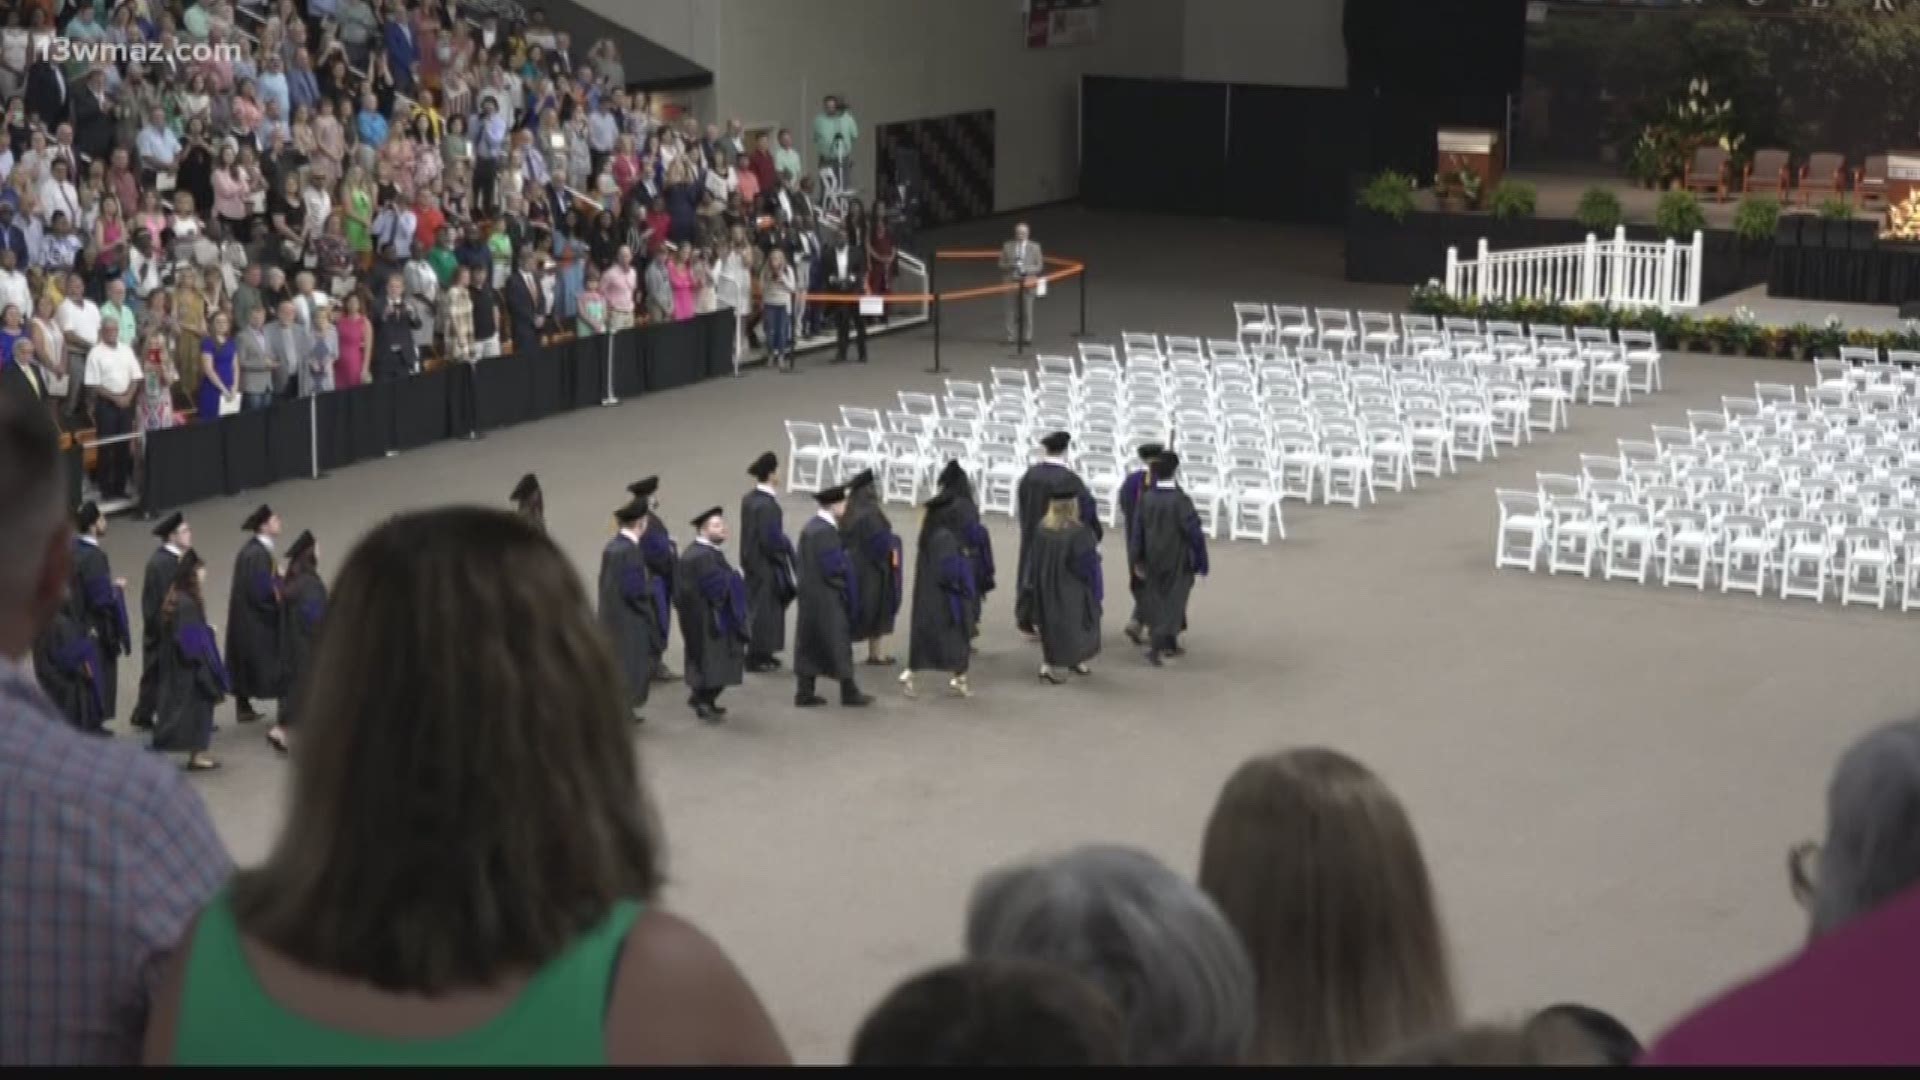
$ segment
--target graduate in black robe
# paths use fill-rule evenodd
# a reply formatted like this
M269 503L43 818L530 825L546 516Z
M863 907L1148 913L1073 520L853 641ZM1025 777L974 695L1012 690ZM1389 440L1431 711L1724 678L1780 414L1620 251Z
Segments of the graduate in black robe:
M1127 474L1118 490L1117 500L1120 519L1129 544L1129 566L1134 565L1131 557L1134 515L1142 492L1151 481L1150 464L1166 450L1158 442L1140 445L1137 452L1143 467ZM1133 598L1133 605L1124 634L1137 645L1146 645L1139 599L1141 583L1137 575L1129 573L1128 578L1130 592Z
M1099 549L1093 531L1079 520L1081 486L1064 476L1056 477L1045 515L1037 526L1031 545L1029 576L1033 618L1041 640L1043 655L1039 678L1054 685L1065 681L1057 669L1066 667L1079 674L1089 674L1085 663L1099 653L1104 586Z
M537 477L534 473L526 473L513 489L510 498L514 505L515 512L544 534L546 530L544 515L544 495Z
M667 528L655 512L659 506L657 477L649 477L628 486L628 492L647 506L647 524L640 541L642 555L646 562L654 597L658 630L653 661L653 678L658 681L671 681L680 677L666 664L665 655L671 633L672 601L679 551Z
M1016 582L1016 625L1023 633L1033 634L1036 630L1032 610L1030 558L1033 539L1042 519L1046 515L1052 492L1063 484L1070 485L1079 508L1078 515L1097 543L1102 535L1095 501L1083 481L1067 466L1066 455L1072 441L1066 432L1055 432L1042 439L1040 444L1047 456L1027 470L1016 487L1016 510L1021 534Z
M970 566L973 577L974 595L968 602L968 640L978 637L985 597L996 585L994 552L990 535L982 520L972 483L965 470L957 461L949 461L937 478L939 495L948 499L945 513Z
M756 459L747 472L758 482L743 498L740 517L739 546L741 568L747 588L750 630L745 669L758 673L774 672L781 666L776 655L786 647L786 611L797 595L794 545L784 532L783 513L776 488L777 458L769 450Z
M855 476L847 485L848 501L841 528L848 555L859 584L851 629L853 640L867 642L867 665L888 666L898 661L884 653L885 638L894 631L903 599L903 546L880 504L873 473L869 469Z
M161 607L176 575L181 558L192 545L191 527L177 511L159 522L151 532L161 543L150 556L145 567L141 597L142 617L142 666L138 697L131 722L135 728L151 729L157 704L158 672L164 641L161 624Z
M282 585L284 625L282 629L283 662L286 690L276 721L267 736L269 743L281 753L288 752L287 729L296 726L301 684L309 668L328 601L327 588L319 573L317 544L311 532L303 531L288 549L286 573Z
M713 507L692 520L696 538L683 553L677 569L675 599L685 654L684 678L690 690L689 704L701 720L717 723L728 711L717 704L719 695L726 687L740 685L744 679L744 661L749 633L748 598L745 580L726 560L722 547L728 535L722 508Z
M151 747L158 751L187 752L190 772L217 768L219 763L207 755L212 733L214 709L232 688L212 629L206 621L203 594L205 567L198 555L190 550L183 558L162 610L164 641L159 678L159 696Z
M948 688L961 697L971 696L968 678L977 595L973 564L961 539L963 520L955 505L959 492L949 484L926 503L917 545L907 669L899 679L907 697L916 697L915 675L923 671L952 672Z
M131 653L131 636L124 592L125 581L113 577L109 558L98 542L106 530L106 520L95 503L88 501L77 512L67 602L68 613L86 629L96 644L103 721L111 720L116 714L119 657Z
M656 591L640 547L649 515L646 500L638 497L614 513L620 528L603 549L598 579L598 619L607 633L626 683L631 710L637 723L645 719L639 713L648 701L660 624L656 606Z
M281 586L273 544L281 530L280 518L264 503L245 519L242 527L253 535L239 548L230 585L225 652L240 723L256 721L262 716L253 706L255 699L278 699L284 693L280 638L283 621Z
M1180 459L1171 451L1156 458L1151 467L1153 485L1143 490L1129 530L1128 547L1131 576L1139 582L1138 601L1140 617L1149 637L1146 654L1150 663L1160 667L1163 657L1183 655L1177 639L1187 626L1187 608L1196 577L1210 572L1205 532L1192 500L1174 481Z
M859 707L869 705L873 699L861 691L854 677L852 619L858 604L860 583L842 539L840 523L845 513L848 496L845 487L835 486L815 494L820 510L801 530L796 562L798 573L798 612L795 625L794 668L796 676L796 706L806 708L827 704L815 691L817 677L825 676L840 681L842 706Z
M104 700L105 692L98 647L90 630L63 605L34 642L33 659L35 676L42 690L74 728L87 733L107 736Z

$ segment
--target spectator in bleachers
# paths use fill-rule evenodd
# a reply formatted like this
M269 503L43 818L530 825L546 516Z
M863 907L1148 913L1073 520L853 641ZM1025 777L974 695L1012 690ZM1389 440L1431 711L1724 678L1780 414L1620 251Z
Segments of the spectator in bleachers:
M206 906L165 971L145 1045L147 1062L184 1064L785 1064L788 1054L755 994L712 940L658 904L660 844L633 750L618 673L568 559L525 521L504 512L458 509L398 516L361 541L339 575L327 618L357 632L321 635L299 702L301 748L293 758L293 802L273 851ZM393 829L392 807L420 805L409 829Z
M0 1066L125 1065L137 1062L153 971L197 908L216 892L230 864L203 806L174 769L128 741L96 739L70 728L37 686L30 659L35 641L60 607L68 579L69 533L57 432L37 406L0 393L0 792L0 972Z
M947 965L915 976L894 989L863 1021L854 1039L849 1061L854 1067L906 1068L931 1066L1032 1068L1124 1065L1124 1031L1118 1010L1099 989L1068 971L1043 964L1009 960L975 961Z
M1258 983L1259 1011L1252 1059L1263 1064L1342 1064L1366 1061L1411 1040L1447 1031L1457 1018L1446 946L1422 852L1407 814L1390 790L1360 763L1332 750L1304 749L1251 759L1223 787L1206 832L1198 880L1245 941Z
M980 880L970 901L965 935L967 955L975 959L1020 958L1057 965L1098 985L1119 1006L1126 1031L1126 1062L1137 1065L1230 1065L1240 1063L1250 1047L1255 1025L1254 979L1240 941L1213 903L1200 891L1146 853L1126 848L1088 845L1055 858L996 872Z

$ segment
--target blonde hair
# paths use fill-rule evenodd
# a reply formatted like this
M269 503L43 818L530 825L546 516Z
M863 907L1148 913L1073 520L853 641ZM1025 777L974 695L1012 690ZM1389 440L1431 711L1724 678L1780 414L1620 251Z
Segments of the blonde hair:
M1080 523L1078 499L1072 496L1051 498L1041 524L1042 528L1055 531L1069 528Z
M1198 881L1239 931L1248 948L1258 982L1260 1011L1254 1060L1267 1064L1341 1064L1367 1060L1398 1044L1448 1029L1457 1021L1450 966L1427 869L1410 820L1392 792L1364 765L1334 750L1299 749L1248 760L1224 785L1207 827Z

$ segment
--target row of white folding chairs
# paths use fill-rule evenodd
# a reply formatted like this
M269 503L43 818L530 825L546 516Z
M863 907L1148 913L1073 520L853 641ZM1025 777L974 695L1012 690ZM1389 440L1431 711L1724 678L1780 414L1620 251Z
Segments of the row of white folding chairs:
M1920 500L1909 498L1892 485L1872 481L1849 490L1832 481L1809 480L1795 487L1782 484L1709 484L1681 483L1639 483L1630 478L1604 479L1544 472L1536 474L1537 492L1544 498L1585 498L1601 510L1616 502L1642 503L1658 510L1676 507L1703 510L1716 518L1732 513L1751 513L1774 523L1797 517L1818 519L1834 525L1884 524L1899 537L1920 530Z
M1551 575L1570 571L1590 578L1597 564L1604 579L1646 583L1658 564L1661 584L1704 588L1716 576L1722 592L1743 591L1764 596L1770 581L1777 579L1782 600L1798 597L1822 601L1835 583L1841 604L1862 603L1884 608L1897 589L1903 612L1920 605L1920 535L1898 536L1878 524L1836 527L1826 522L1800 519L1772 522L1757 514L1729 513L1715 518L1707 510L1683 507L1661 508L1621 501L1600 508L1580 497L1544 497L1538 492L1497 489L1499 516L1496 528L1495 569L1520 568L1536 573L1543 559Z

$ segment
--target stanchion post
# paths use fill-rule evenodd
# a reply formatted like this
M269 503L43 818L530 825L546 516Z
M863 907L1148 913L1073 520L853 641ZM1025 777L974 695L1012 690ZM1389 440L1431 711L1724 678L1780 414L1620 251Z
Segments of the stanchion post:
M941 302L938 287L938 273L939 257L938 252L934 252L929 256L928 269L928 291L932 298L929 302L929 312L934 334L933 347L934 363L930 373L942 375L941 356L942 333L941 318Z
M605 362L605 388L602 406L613 406L619 403L614 391L614 343L615 333L611 331L605 335L607 342Z
M1088 336L1087 322L1088 280L1089 273L1083 264L1079 276L1079 328L1075 338L1084 338Z
M317 402L318 394L308 395L309 413L310 455L310 479L321 479L324 474L321 468L318 456L317 417Z
M1026 323L1026 317L1028 280L1024 273L1018 273L1014 282L1015 288L1010 297L1015 307L1015 332L1012 344L1014 358L1023 356L1023 343L1029 332Z

